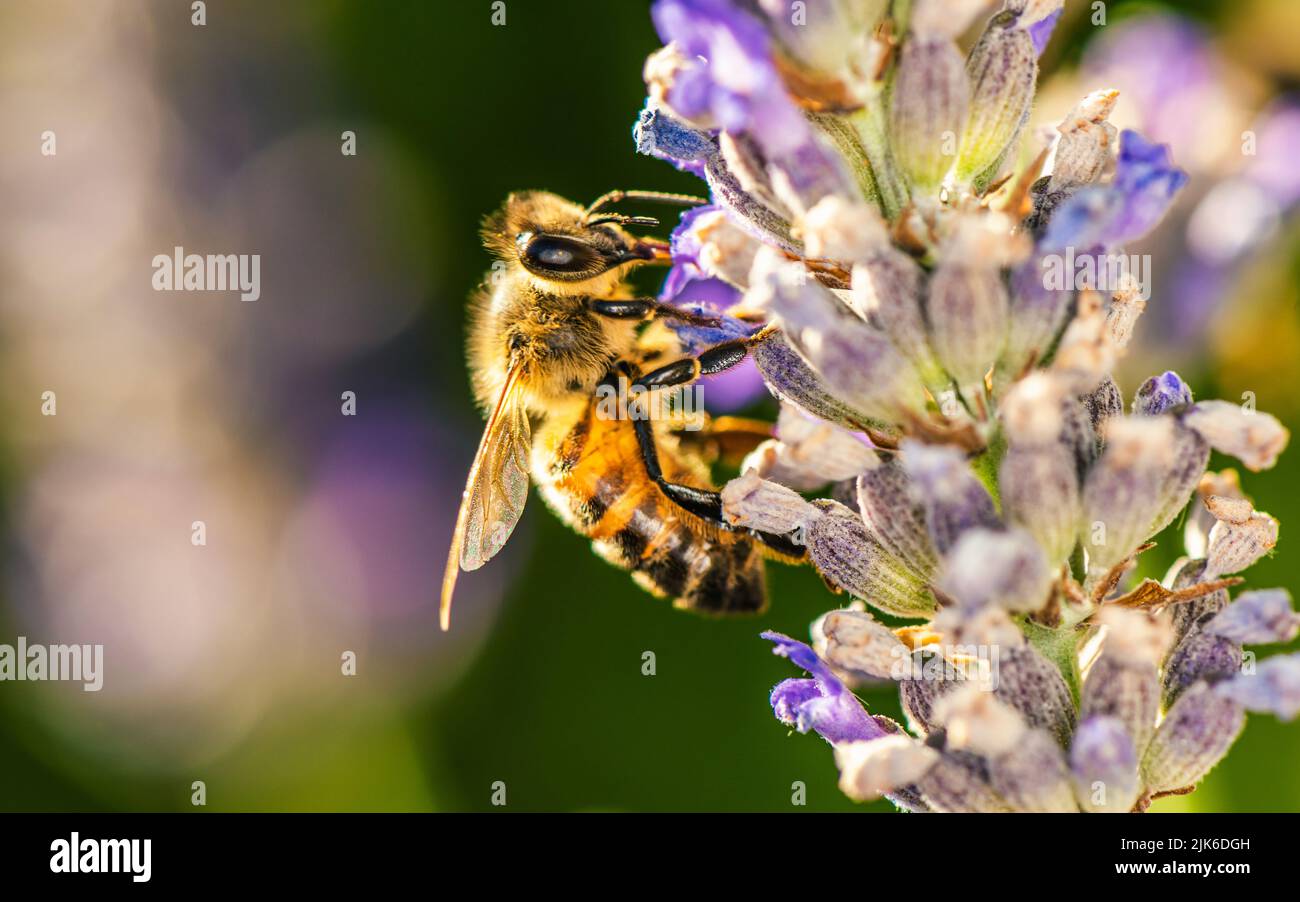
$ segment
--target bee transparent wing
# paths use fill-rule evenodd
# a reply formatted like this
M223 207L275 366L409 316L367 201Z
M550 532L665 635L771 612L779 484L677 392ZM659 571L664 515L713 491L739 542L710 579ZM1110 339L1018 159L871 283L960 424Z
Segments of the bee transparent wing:
M449 629L451 600L459 571L478 569L501 550L521 517L528 495L531 433L527 414L518 392L520 369L516 366L508 375L495 409L489 419L469 474L454 532L443 582L440 615L441 629Z

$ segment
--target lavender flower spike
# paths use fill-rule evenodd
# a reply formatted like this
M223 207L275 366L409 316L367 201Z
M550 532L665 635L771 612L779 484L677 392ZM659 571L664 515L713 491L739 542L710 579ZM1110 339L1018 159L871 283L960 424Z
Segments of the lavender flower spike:
M1197 399L1187 381L1161 366L1140 387L1116 381L1118 361L1142 347L1144 286L1102 283L1100 264L1156 228L1188 180L1171 149L1109 123L1119 92L1095 83L1056 129L1055 147L1024 146L1040 56L1061 13L1062 0L1001 0L965 59L957 41L990 0L655 0L652 17L666 43L646 63L647 102L636 130L638 149L706 179L713 203L684 215L670 245L673 267L661 297L679 304L721 292L719 325L679 324L673 334L682 351L742 342L768 389L783 404L777 438L761 442L720 494L727 526L787 536L841 599L811 626L812 646L769 632L777 650L810 673L779 684L770 697L777 718L801 731L816 731L835 746L841 789L853 800L884 796L914 811L1141 811L1164 793L1187 791L1225 755L1252 712L1300 716L1300 654L1276 655L1257 664L1245 645L1287 642L1300 632L1300 619L1283 590L1229 591L1279 545L1280 523L1256 507L1234 474L1206 474L1212 450L1234 456L1250 471L1271 468L1290 438L1279 420L1248 405ZM867 712L849 687L895 682L908 728ZM1143 554L1186 513L1185 548ZM1135 575L1186 550L1163 582ZM898 629L874 619L867 606L915 622Z

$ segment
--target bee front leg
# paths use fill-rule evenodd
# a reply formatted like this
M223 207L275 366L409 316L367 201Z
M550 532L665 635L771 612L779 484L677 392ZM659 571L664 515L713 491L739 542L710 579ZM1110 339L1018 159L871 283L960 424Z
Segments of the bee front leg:
M722 323L717 317L693 313L651 298L595 300L590 301L590 309L599 315L612 319L635 320L650 320L658 318L672 319L693 325L707 327L721 327Z

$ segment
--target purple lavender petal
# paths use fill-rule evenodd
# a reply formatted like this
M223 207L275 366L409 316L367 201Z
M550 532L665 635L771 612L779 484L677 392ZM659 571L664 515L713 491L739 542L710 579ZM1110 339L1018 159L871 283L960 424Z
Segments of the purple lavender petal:
M698 266L698 258L701 248L700 240L694 229L696 221L700 216L718 210L717 206L705 205L690 210L682 215L678 226L674 228L670 236L670 251L673 264L663 284L659 296L661 300L670 301L675 299L689 283L706 278Z
M1031 38L1036 54L1041 56L1049 41L1054 28L1062 13L1062 9L1057 9L1051 14L1028 27L1028 32Z
M1161 375L1148 378L1138 389L1133 404L1133 413L1151 416L1160 415L1173 408L1192 404L1193 398L1190 387L1173 371L1167 371Z
M665 320L668 327L676 334L684 352L690 354L695 354L720 343L749 337L763 326L751 322L743 321L719 312L715 305L694 300L684 301L679 299L675 304L678 308L696 314L712 317L716 324L698 324L681 321ZM700 283L692 283L686 293L695 296Z
M1187 174L1172 164L1168 146L1147 142L1138 132L1127 130L1121 133L1115 178L1111 184L1084 189L1065 202L1053 215L1042 241L1043 249L1053 250L1114 247L1143 237L1157 225L1171 205L1173 198L1187 181Z
M652 17L664 43L675 42L686 57L698 60L699 65L678 74L668 93L667 102L680 116L714 122L726 133L750 135L768 161L785 174L793 191L809 206L826 194L852 189L854 183L839 158L822 145L803 113L787 93L776 66L768 34L761 22L728 0L658 0L652 9Z
M1293 610L1290 593L1284 589L1253 590L1242 594L1203 627L1209 633L1241 644L1261 644L1287 642L1294 638L1300 629L1300 615Z
M739 320L717 312L735 303L739 297L737 289L720 280L710 278L686 281L677 292L692 299L688 302L676 295L669 298L682 308L692 312L718 317L718 326L704 326L668 320L667 324L676 334L685 353L696 354L714 345L752 335L761 325ZM702 385L703 399L708 411L727 412L737 410L767 395L767 389L754 361L747 358L730 369L706 378Z
M770 696L773 710L778 720L803 732L813 729L831 744L877 739L889 734L866 711L855 697L808 645L776 632L768 631L761 636L775 643L774 653L787 658L812 675L812 679L788 679L777 685Z
M1125 199L1121 214L1111 227L1109 236L1111 243L1120 244L1138 239L1148 233L1162 219L1176 194L1187 182L1187 174L1173 165L1168 145L1155 144L1147 141L1136 131L1126 130L1120 135L1120 149L1117 160L1115 181L1111 187L1121 192Z
M1285 721L1294 720L1300 713L1300 654L1290 654L1271 657L1259 663L1254 673L1242 673L1215 687L1219 694L1236 702L1251 711L1271 713Z
M766 31L756 19L732 5L731 0L659 0L652 9L652 17L664 43L676 42L686 56L705 60L701 67L683 74L674 84L667 100L680 115L693 119L710 116L726 131L751 133L769 156L782 156L795 152L812 136L808 124L786 93L775 68Z

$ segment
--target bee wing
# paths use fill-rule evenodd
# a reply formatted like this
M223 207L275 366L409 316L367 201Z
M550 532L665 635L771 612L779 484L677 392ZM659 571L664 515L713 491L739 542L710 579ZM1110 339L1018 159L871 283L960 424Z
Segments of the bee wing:
M497 403L489 419L469 473L456 524L443 581L439 620L443 630L449 629L451 600L459 570L476 570L497 554L505 544L521 516L527 499L529 487L528 465L531 435L527 414L518 392L521 369L517 364L509 373Z

